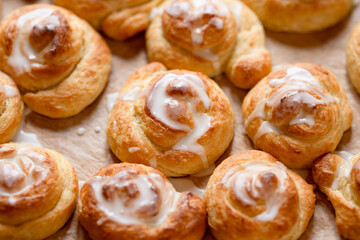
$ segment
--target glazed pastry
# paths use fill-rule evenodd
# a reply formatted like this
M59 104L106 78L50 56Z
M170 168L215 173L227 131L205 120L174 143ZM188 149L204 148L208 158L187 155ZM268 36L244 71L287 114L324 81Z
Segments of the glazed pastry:
M139 163L154 167L168 176L179 176L196 173L207 168L221 156L228 146L233 136L234 128L234 118L232 109L226 96L216 83L202 73L179 70L168 71L161 63L151 63L141 68L131 76L120 91L117 101L110 113L107 131L107 140L114 154L123 162Z
M109 0L105 1L101 0L55 0L54 3L65 8L72 10L80 17L86 20L96 28L103 31L108 36L117 40L124 40L133 36L145 30L151 22L151 13L152 9L159 5L164 0Z
M321 66L304 63L300 63L276 70L263 79L256 87L251 90L245 98L242 106L245 123L246 132L256 146L271 154L290 168L310 168L315 159L325 153L334 151L341 139L344 132L350 128L352 120L352 111L343 88L333 74Z
M207 185L204 197L207 206L208 218L208 222L212 233L218 240L241 240L262 239L287 240L298 239L305 230L314 211L315 205L315 196L313 192L313 187L305 182L301 177L294 172L286 168L283 164L267 153L253 150L239 153L230 157L225 160L216 168Z
M266 28L276 31L286 32L307 33L322 30L335 24L342 20L351 10L353 6L353 0L290 0L292 1L284 0L241 0L246 4L257 14Z
M360 24L359 22L352 32L348 42L346 51L347 59L347 67L350 78L357 91L360 93Z
M269 52L265 48L265 37L263 28L260 22L254 13L238 0L205 0L201 1L193 0L167 0L156 13L152 22L147 31L146 36L147 53L150 61L157 61L161 62L171 69L185 69L202 72L211 77L218 75L225 71L231 81L238 87L248 89L254 86L260 79L268 74L271 70L271 57Z
M91 28L89 24L67 10L50 5L30 5L15 10L0 22L0 68L12 77L24 94L23 99L29 108L38 113L54 118L63 118L72 116L77 114L94 101L106 85L111 65L111 53L105 42L97 32Z
M122 163L110 165L102 169L82 187L80 195L79 208L79 221L89 233L92 239L97 240L113 240L117 239L126 240L155 240L159 239L180 240L200 240L204 236L206 229L206 213L204 201L194 194L190 192L177 193L174 188L164 175L155 169L139 164Z
M327 154L319 158L314 164L312 170L313 179L318 185L321 191L326 194L328 198L331 202L335 210L336 216L336 223L338 231L345 239L360 239L360 154L354 156L345 152L340 152L336 154Z
M22 117L24 108L22 100L19 92L15 84L12 79L8 76L1 72L0 73L0 143L4 143L10 141L14 136L17 132L21 124Z
M43 239L51 235L60 229L70 217L75 209L78 193L78 183L75 171L68 160L58 153L50 150L31 146L11 143L0 145L0 239L15 240L26 240Z

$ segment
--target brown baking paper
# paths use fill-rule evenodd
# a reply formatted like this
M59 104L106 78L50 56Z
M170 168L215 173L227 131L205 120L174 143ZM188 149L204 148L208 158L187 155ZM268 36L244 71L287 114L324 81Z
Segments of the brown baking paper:
M102 167L110 164L119 162L108 147L105 136L108 112L107 105L109 94L118 91L131 73L141 66L147 63L144 34L125 42L118 42L106 39L113 53L113 64L109 82L105 90L95 102L78 115L72 118L55 120L44 117L32 112L25 116L23 127L23 131L36 134L42 146L59 152L69 159L76 170L79 180L86 181ZM267 31L267 46L272 54L274 65L307 62L320 64L329 69L336 75L346 90L354 115L353 123L351 129L346 132L337 150L347 151L356 155L360 150L360 98L349 80L346 69L346 61L345 48L350 33L355 24L360 21L360 0L355 0L355 8L350 16L340 23L333 27L324 31L307 35L278 33ZM225 158L241 151L253 149L253 145L245 133L241 109L242 102L247 92L236 88L224 77L220 76L215 79L229 98L235 113L235 136L230 146L216 164L217 165ZM317 202L314 215L306 231L302 236L300 240L315 239L341 239L336 230L334 211L330 203L323 194L316 190ZM89 239L88 233L78 224L76 213L59 232L47 239ZM51 3L50 0L35 1L13 0L3 0L2 16L5 16L13 10L23 5L37 3ZM196 177L192 176L187 178L196 184L197 188L204 188L209 177ZM182 184L183 180L175 180L175 186L179 191L186 190L187 186ZM308 173L303 171L302 176L312 183L311 178ZM208 240L214 239L208 232L204 239Z

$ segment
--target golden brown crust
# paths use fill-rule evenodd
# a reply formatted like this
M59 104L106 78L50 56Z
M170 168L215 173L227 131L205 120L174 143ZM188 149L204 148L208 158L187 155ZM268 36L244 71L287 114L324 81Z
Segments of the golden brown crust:
M24 102L33 110L41 114L54 118L63 118L72 116L77 114L94 101L106 85L111 65L111 53L101 36L86 23L75 15L64 9L50 5L39 4L19 8L6 17L0 24L0 55L1 69L12 77L24 93Z
M345 17L349 13L353 6L353 0L295 0L291 1L283 0L242 0L246 4L258 15L265 27L275 31L290 32L305 33L322 30L337 23Z
M315 196L313 192L313 187L305 182L301 177L294 172L288 169L269 154L259 151L254 150L239 153L226 159L216 168L207 185L204 197L207 207L209 225L214 236L218 239L226 240L231 239L298 239L305 230L314 211L315 205Z
M101 0L54 0L55 4L71 10L80 17L86 20L96 28L103 31L108 36L117 40L125 40L145 30L151 22L151 11L160 4L164 0L109 0L105 1Z
M150 61L157 61L161 62L171 69L181 68L196 71L202 72L211 77L221 74L222 72L226 72L231 81L238 87L247 89L253 87L259 80L270 72L271 68L271 57L269 52L265 48L265 38L264 31L260 22L254 13L239 1L235 0L227 0L221 1L215 0L198 3L188 0L168 0L161 5L147 31L146 36L147 52Z
M90 236L94 239L109 240L119 239L126 240L130 239L149 240L167 239L174 240L190 239L191 240L201 240L206 230L206 218L205 203L197 196L189 192L176 193L173 187L163 174L156 170L139 164L122 163L110 165L102 169L82 187L80 195L79 210L79 221L89 232ZM116 207L103 207L114 202L114 206L118 206L122 204L126 207L121 215ZM150 191L150 194L141 195L146 191ZM159 222L158 218L159 214L163 216ZM111 216L105 211L109 211L114 214ZM100 183L100 187L96 187L98 183ZM142 205L137 204L140 200Z
M250 91L243 101L243 111L247 134L257 146L263 150L272 154L290 168L309 168L315 159L325 153L334 151L341 139L344 131L350 128L352 120L352 111L343 88L332 73L320 66L306 63L301 63L282 68L273 72L259 82L257 86Z
M109 117L107 132L107 140L112 150L121 161L139 163L154 167L168 176L178 176L196 173L206 168L218 159L228 146L233 136L234 126L234 117L229 101L217 84L202 73L179 70L166 71L165 67L159 63L151 63L141 68L130 77L120 92L117 101L112 110Z
M312 173L314 180L318 185L321 191L325 193L334 207L336 215L336 224L339 232L345 239L360 239L360 202L359 181L360 172L359 174L360 155L343 157L335 154L327 154L317 159L313 166Z
M360 24L359 22L353 30L348 41L347 46L346 52L347 60L347 67L350 78L357 91L360 93Z
M21 96L15 84L11 78L4 73L0 72L0 143L4 143L10 141L14 136L17 132L21 124L23 114L24 106L22 101Z
M59 230L68 220L75 209L78 192L78 183L75 171L67 159L54 151L49 150L28 145L23 145L12 143L0 145L0 239L8 239L12 240L23 239L42 239L47 237Z

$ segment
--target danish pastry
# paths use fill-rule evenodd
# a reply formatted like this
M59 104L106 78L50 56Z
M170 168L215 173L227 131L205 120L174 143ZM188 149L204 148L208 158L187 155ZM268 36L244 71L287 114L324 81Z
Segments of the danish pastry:
M265 46L265 37L263 27L255 14L247 7L238 0L206 0L202 1L190 0L167 0L160 8L155 15L146 33L146 43L149 60L161 62L171 69L185 69L202 72L211 77L218 75L225 71L231 81L238 87L245 89L251 88L263 77L271 71L271 57Z
M256 146L271 154L290 168L310 168L315 159L325 153L334 151L341 139L344 132L350 128L352 120L352 111L343 88L333 74L321 66L304 63L300 63L276 70L263 79L258 85L251 90L245 98L242 107L245 123L246 132Z
M108 36L117 40L124 40L133 36L145 30L151 22L151 13L152 9L159 5L164 0L109 0L105 1L101 0L55 0L54 3L58 5L76 12L74 13L86 20L96 28L103 31Z
M94 101L106 85L111 65L111 53L103 39L90 25L67 10L51 5L40 4L26 6L15 10L0 22L0 68L14 79L23 93L23 100L33 111L54 118L63 118L72 116L77 114Z
M4 143L10 141L17 132L21 124L22 117L24 108L22 100L19 92L15 84L12 79L8 76L1 72L0 73L0 143Z
M234 129L234 118L232 109L226 96L216 83L202 73L179 70L168 71L161 63L151 63L141 68L131 76L120 91L119 96L110 114L107 130L107 140L112 150L121 161L139 163L154 167L168 176L179 176L196 173L207 168L221 156L228 146L233 137Z
M335 210L336 216L336 223L338 231L345 239L360 239L360 154L354 156L340 152L340 154L327 154L317 159L313 166L312 171L313 178L323 193L325 193L331 202Z
M102 169L82 187L80 194L79 209L79 220L94 240L112 240L116 239L129 240L155 240L159 239L180 240L184 239L191 240L201 240L205 233L206 229L206 213L204 201L194 194L190 192L177 193L174 188L162 173L152 168L138 164L121 163L110 165Z
M315 205L315 196L313 192L313 187L305 182L301 177L294 172L286 168L283 164L267 153L253 150L239 153L230 157L225 160L216 168L207 185L204 197L207 206L208 222L212 233L217 239L226 240L273 239L280 240L298 239L305 230L314 211Z
M286 0L241 0L246 4L257 14L266 28L276 31L304 33L312 32L322 30L331 26L337 23L345 17L350 11L353 5L353 0L294 0L290 1Z
M352 32L348 42L346 51L347 59L347 67L350 78L357 91L360 93L360 23L358 23Z
M0 239L15 240L26 240L43 239L51 235L60 229L70 217L75 209L78 192L78 183L75 171L68 160L55 151L24 145L10 143L0 145Z

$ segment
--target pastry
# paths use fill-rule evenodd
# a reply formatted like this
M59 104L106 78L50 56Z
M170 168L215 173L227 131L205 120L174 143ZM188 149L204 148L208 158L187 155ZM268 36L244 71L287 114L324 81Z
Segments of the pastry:
M353 6L353 0L290 0L292 1L284 0L241 0L246 4L258 15L265 27L271 30L285 32L307 33L322 30L335 24L342 20L351 10Z
M0 143L4 143L10 141L17 132L21 124L22 117L24 108L22 100L19 92L15 84L11 78L4 73L0 72Z
M101 36L87 23L65 9L51 5L34 4L20 8L9 14L0 24L0 69L12 77L23 93L23 99L27 106L37 113L54 118L63 118L72 116L77 114L94 101L106 85L111 65L111 53Z
M313 192L313 187L305 182L298 174L288 169L280 162L270 155L264 152L252 150L239 153L230 157L225 160L216 168L207 185L204 197L206 203L208 216L208 222L212 233L218 240L243 240L259 239L276 240L288 240L298 239L305 230L314 211L315 205L315 196Z
M313 166L312 171L313 179L319 187L322 192L326 194L328 198L331 202L335 210L336 216L336 223L338 231L345 239L360 239L360 154L354 156L345 152L340 152L336 154L327 154L317 159Z
M179 176L196 173L207 168L220 157L229 145L234 133L234 118L232 109L226 96L216 83L202 73L183 70L174 70L168 71L161 63L152 63L144 66L131 75L119 93L119 97L110 113L107 130L107 141L115 155L123 162L139 163L153 167L161 171L167 176Z
M358 23L352 32L348 42L347 45L346 53L347 59L347 67L350 78L357 91L360 93L360 23Z
M58 153L50 150L31 146L11 143L0 145L0 239L15 240L26 240L43 239L51 235L60 229L70 217L75 209L78 193L78 182L75 171L68 160Z
M333 74L321 66L305 63L300 63L276 70L260 81L258 85L251 90L245 98L242 107L245 123L246 132L256 146L272 155L281 161L289 168L310 168L315 159L325 153L334 151L341 139L344 132L350 128L352 120L352 111L343 88Z
M204 201L194 194L190 192L177 193L174 188L164 175L155 169L139 164L122 163L110 165L102 169L82 187L80 194L79 209L79 221L89 233L92 239L97 240L114 240L118 239L125 240L155 240L159 239L178 240L201 240L205 233L206 229L206 213Z
M251 88L263 77L271 71L271 57L265 46L265 37L263 27L255 14L247 7L238 0L167 0L154 15L154 18L147 31L146 36L147 53L150 61L159 61L171 69L184 69L202 72L211 77L218 75L225 71L231 81L238 87L245 89Z
M105 1L101 0L54 0L54 3L65 8L72 10L80 17L86 20L96 28L103 31L108 36L117 40L125 40L145 30L151 22L151 11L164 0L109 0Z

